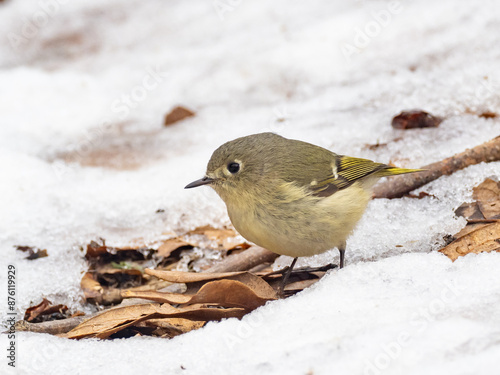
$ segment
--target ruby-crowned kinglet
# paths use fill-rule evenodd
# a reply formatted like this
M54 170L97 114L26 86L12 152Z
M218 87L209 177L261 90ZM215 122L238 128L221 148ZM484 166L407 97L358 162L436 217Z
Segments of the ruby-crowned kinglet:
M347 238L363 214L372 195L371 188L380 177L420 171L416 169L402 169L364 159L338 155L324 148L300 141L288 139L272 133L262 133L239 138L221 145L213 154L208 164L205 177L188 184L186 189L209 184L225 202L231 221L238 232L246 239L273 252L295 258L283 280L284 284L298 257L315 255L337 247L340 252L340 269L343 265Z

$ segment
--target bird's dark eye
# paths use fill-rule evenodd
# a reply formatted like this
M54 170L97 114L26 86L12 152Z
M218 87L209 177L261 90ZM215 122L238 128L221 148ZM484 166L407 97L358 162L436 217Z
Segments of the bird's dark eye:
M235 162L231 162L233 163L229 163L227 166L228 171L233 174L237 173L240 169L240 164Z

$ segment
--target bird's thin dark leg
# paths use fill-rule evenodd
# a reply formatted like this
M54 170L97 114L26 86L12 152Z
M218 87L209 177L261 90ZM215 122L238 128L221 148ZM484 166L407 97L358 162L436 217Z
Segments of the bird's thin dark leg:
M338 249L339 249L340 257L339 269L342 269L344 267L345 249L346 246L344 242Z
M278 294L281 296L283 296L284 290L285 287L289 277L295 265L298 258L296 257L295 257L290 265L283 275L282 281L280 285L278 290Z

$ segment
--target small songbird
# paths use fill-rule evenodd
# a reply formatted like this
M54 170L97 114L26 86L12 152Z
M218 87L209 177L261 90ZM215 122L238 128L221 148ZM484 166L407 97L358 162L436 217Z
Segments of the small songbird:
M186 189L208 184L214 189L226 204L230 219L237 231L248 240L275 253L295 257L284 276L280 290L281 294L298 257L315 255L336 247L340 253L340 269L344 266L346 240L362 216L372 195L371 188L380 177L420 171L416 169L402 169L364 159L338 155L324 148L297 140L288 139L273 133L260 133L239 138L222 145L214 152L208 164L205 177L188 184Z

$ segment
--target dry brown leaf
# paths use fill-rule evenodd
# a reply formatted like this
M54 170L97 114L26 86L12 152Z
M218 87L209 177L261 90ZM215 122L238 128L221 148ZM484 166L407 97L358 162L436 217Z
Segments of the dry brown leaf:
M479 185L473 189L473 196L477 203L485 219L500 218L500 183L488 178L486 179Z
M102 245L96 242L97 241L92 241L87 245L86 256L88 258L93 258L98 257L104 254L108 253L108 248L105 244L105 240L101 238L102 244Z
M404 111L399 114L392 119L392 127L398 129L428 128L429 127L438 127L443 120L442 118L433 115L426 112L422 110L412 110L408 111Z
M245 271L236 272L214 273L196 273L192 272L170 271L157 270L149 269L145 269L145 273L173 283L190 283L197 282L206 281L225 278L245 273Z
M15 246L17 250L25 252L28 252L28 256L24 259L33 260L40 258L47 257L48 257L48 253L46 249L39 249L34 247L28 246Z
M213 308L207 307L203 305L191 305L179 309L180 311L176 314L165 314L164 317L180 317L192 320L201 321L219 321L223 319L234 317L240 319L248 312L242 308Z
M68 307L62 304L54 305L48 300L44 298L41 303L35 306L29 307L26 311L24 317L24 321L31 322L38 321L41 316L46 315L50 315L56 313L63 313L67 311Z
M110 309L84 322L66 334L61 337L74 338L94 337L101 338L105 338L130 326L135 325L147 319L172 318L182 318L197 321L206 321L219 320L234 317L240 318L245 314L245 310L241 308L231 308L227 309L213 308L208 308L197 305L190 306L178 309L166 304L151 303L147 304L133 305Z
M250 248L250 244L240 238L236 237L227 237L229 238L225 238L222 242L221 245L223 249L228 251L238 249L242 249L244 250Z
M174 238L172 238L167 240L158 248L157 253L159 256L164 257L169 257L171 253L179 248L183 247L188 246L192 247L193 245L189 243L178 237Z
M139 298L146 299L161 303L180 304L186 304L190 302L192 295L187 295L178 293L174 293L153 291L140 291L126 290L122 292L122 298Z
M483 213L481 211L477 202L473 202L469 203L464 203L458 207L455 211L456 216L461 216L467 219L468 220L477 220L484 219Z
M84 297L88 302L97 303L103 305L107 305L120 303L122 299L120 289L108 287L104 288L99 282L95 280L93 274L88 271L83 277L81 281L81 287L84 293Z
M88 259L95 258L99 258L104 255L109 254L115 256L120 253L128 253L133 254L134 257L138 259L144 259L147 252L153 250L143 246L141 248L135 239L136 245L123 248L108 246L103 238L99 238L102 244L95 241L91 241L87 246L85 257Z
M116 274L125 274L133 276L142 276L143 273L142 273L140 269L132 268L117 268L110 266L103 266L98 268L97 273L102 275L107 274L113 275Z
M240 281L224 279L209 282L202 286L195 295L187 295L175 293L151 292L140 292L124 291L121 296L125 297L142 298L153 300L157 302L177 304L216 304L225 307L242 307L250 311L264 304L270 300L276 299L276 294L272 288L266 283L262 281L267 287L266 288L259 284L256 291L249 286ZM268 297L262 297L259 295L265 295Z
M215 246L210 246L216 249L225 250L232 250L238 248L247 249L250 245L245 240L238 236L238 235L233 229L218 229L207 225L208 226L199 227L183 235L168 239L158 248L157 252L158 256L167 257L174 251L182 247L201 247L206 246L206 241L205 241L190 237L193 235L200 235L211 241L215 242Z
M463 256L470 253L476 253L496 251L500 251L500 222L495 222L495 223L483 225L479 228L459 238L439 251L448 256L452 261L456 260L459 256Z
M69 338L78 338L91 337L106 338L115 333L129 326L151 317L160 310L171 312L175 312L178 310L170 306L166 305L162 308L159 304L142 304L136 305L120 307L107 310L100 314L85 321L67 333L61 336Z
M164 122L164 126L167 126L180 121L186 118L190 117L195 116L195 112L192 111L186 108L181 106L178 106L174 108L165 116Z
M278 298L276 292L265 280L258 276L248 272L245 272L238 275L230 276L226 278L228 279L238 281L244 284L250 288L256 295L263 299L270 300Z
M219 240L228 237L234 237L238 234L232 229L218 229L213 227L209 225L205 225L205 226L198 227L191 231L190 234L201 234L205 235L211 240Z
M485 112L481 112L478 116L480 117L490 119L499 117L498 116L498 114L494 112L490 111L483 111Z
M276 299L276 295L272 298L262 298L251 288L240 281L223 279L210 282L204 285L195 296L194 295L189 303L211 303L211 301L215 301L222 306L233 307L242 307L251 311L263 305L269 300ZM274 290L268 285L269 289Z
M194 321L186 319L180 318L166 318L162 319L151 319L140 322L135 326L139 327L146 327L155 328L154 335L158 336L167 337L171 338L190 331L198 329L203 327L207 323L204 321Z
M172 285L172 283L164 280L159 279L155 277L150 277L147 275L145 276L149 279L146 284L135 287L127 288L122 290L140 291L144 291L159 290L167 287L171 285Z
M245 240L238 236L237 232L232 229L218 229L208 225L206 226L199 227L188 233L189 234L200 234L206 236L209 240L214 241L219 245L219 247L225 250L232 250L238 248L242 248L246 249L250 247L250 246Z
M51 303L51 302L44 298L40 304L30 307L25 311L24 320L28 321L29 322L33 320L40 315L40 313L48 307Z
M92 274L87 271L82 278L81 283L81 287L84 293L85 299L89 300L90 299L97 299L101 297L103 292L103 288L99 282L95 280Z
M484 226L486 224L480 223L476 223L478 224L468 224L463 228L456 234L453 236L454 240L458 239L469 234L474 231Z

